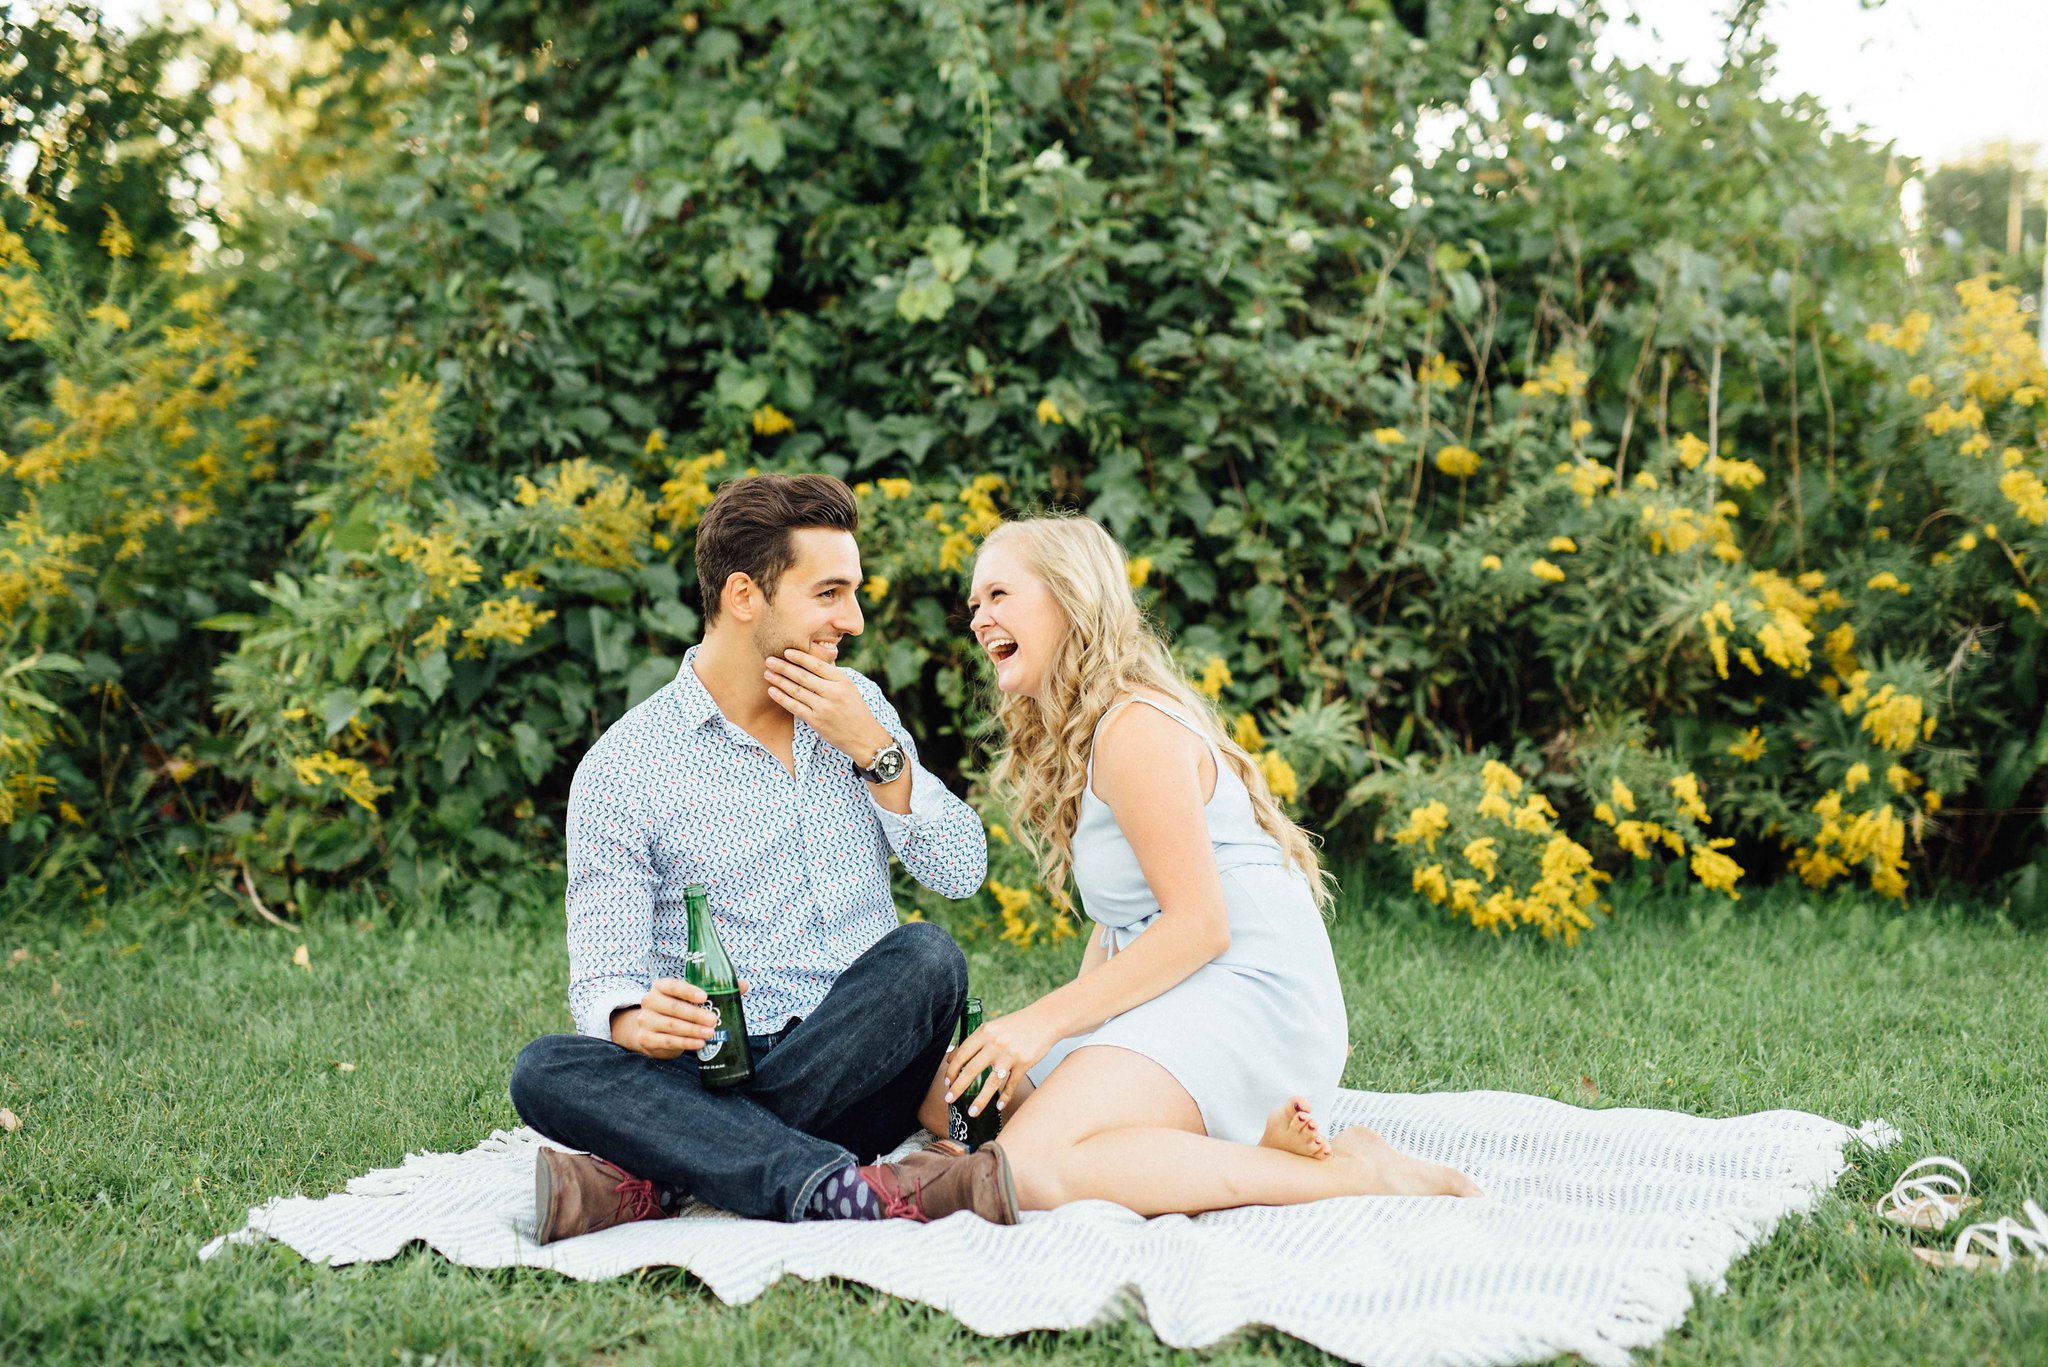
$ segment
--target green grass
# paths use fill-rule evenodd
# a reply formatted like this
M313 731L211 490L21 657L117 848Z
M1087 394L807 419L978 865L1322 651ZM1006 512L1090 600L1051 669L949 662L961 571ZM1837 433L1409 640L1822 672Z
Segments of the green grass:
M558 915L540 910L495 927L335 916L299 935L227 923L224 906L166 892L121 903L87 931L20 914L0 921L0 1096L24 1126L0 1137L0 1361L199 1360L680 1363L976 1361L1328 1360L1273 1332L1250 1332L1200 1355L1165 1350L1135 1317L1089 1331L983 1340L942 1314L849 1285L783 1281L752 1304L726 1308L687 1275L666 1270L590 1285L535 1271L473 1272L417 1247L389 1263L325 1270L271 1244L199 1264L194 1250L274 1193L323 1194L412 1150L458 1150L515 1119L503 1086L512 1058L531 1036L566 1027L565 953ZM1929 1150L1954 1154L1977 1174L1986 1217L2048 1194L2048 939L1952 908L1909 913L1753 894L1734 909L1646 906L1597 931L1576 951L1487 937L1398 911L1345 910L1334 929L1356 1043L1346 1085L1385 1090L1508 1088L1590 1105L1670 1107L1714 1116L1789 1106L1852 1122L1884 1115L1904 1131L1904 1145L1850 1173L1810 1220L1787 1223L1645 1361L1680 1363L2048 1361L2048 1277L1934 1275L1867 1209L1902 1165ZM1016 1005L1069 971L1072 948L1019 954L984 942L969 947L976 982L995 1010ZM310 972L290 962L301 937L310 946Z

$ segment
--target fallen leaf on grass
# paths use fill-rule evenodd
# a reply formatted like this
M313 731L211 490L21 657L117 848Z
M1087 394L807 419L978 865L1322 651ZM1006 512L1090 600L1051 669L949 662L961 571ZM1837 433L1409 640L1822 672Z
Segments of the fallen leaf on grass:
M20 963L32 958L31 952L25 946L14 950L11 954L9 960L10 964Z
M293 953L292 961L295 965L310 971L310 958L307 945L302 942Z
M17 1131L21 1128L23 1122L9 1109L0 1107L0 1130L10 1133Z
M345 1073L350 1073L356 1070L357 1065L352 1062L339 1062L335 1064L337 1071Z
M1593 1079L1587 1075L1581 1075L1578 1080L1578 1087L1590 1098L1596 1098L1599 1094L1599 1090Z

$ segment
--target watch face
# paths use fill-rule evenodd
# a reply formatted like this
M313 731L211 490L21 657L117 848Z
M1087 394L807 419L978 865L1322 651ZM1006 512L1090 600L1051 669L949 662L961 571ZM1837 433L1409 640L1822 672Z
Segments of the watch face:
M900 746L891 746L883 751L874 761L873 770L880 782L885 783L892 782L901 775L906 766L906 757Z

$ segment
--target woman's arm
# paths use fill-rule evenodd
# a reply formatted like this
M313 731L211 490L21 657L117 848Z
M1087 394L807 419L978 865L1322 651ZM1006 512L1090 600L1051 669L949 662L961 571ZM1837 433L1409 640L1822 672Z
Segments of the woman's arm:
M1101 965L1108 960L1109 929L1103 926L1092 925L1088 935L1086 946L1076 974L1077 979Z
M1229 948L1228 910L1203 810L1216 779L1210 750L1186 727L1148 706L1135 706L1106 725L1095 749L1095 791L1111 808L1161 909L1158 920L1126 947L1083 973L1020 1011L991 1020L952 1053L946 1066L951 1081L977 1074L982 1065L1014 1066L1013 1078L1042 1058L1058 1040L1090 1031L1113 1016L1161 995Z
M1229 948L1228 911L1204 810L1216 781L1214 758L1195 733L1153 707L1141 704L1126 707L1097 737L1094 789L1112 811L1162 911L1157 921L1125 948L1091 970L1033 1004L1062 1038L1090 1031L1113 1016L1160 995Z

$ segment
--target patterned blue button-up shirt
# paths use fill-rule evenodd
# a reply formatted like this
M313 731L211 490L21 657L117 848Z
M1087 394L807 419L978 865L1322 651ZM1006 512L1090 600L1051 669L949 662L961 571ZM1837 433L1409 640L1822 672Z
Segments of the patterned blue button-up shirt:
M892 851L918 881L949 898L967 898L981 886L986 870L986 838L978 815L917 762L915 744L877 685L856 671L848 671L877 721L902 744L911 761L911 812L906 816L882 808L850 760L799 719L795 724L794 775L759 741L725 718L693 669L694 646L674 679L607 729L577 767L570 794L567 827L570 1006L578 1032L609 1040L611 1013L641 1000L656 977L682 977L687 944L684 887L703 882L721 943L750 988L743 1002L750 1033L767 1033L815 1010L840 972L899 923L888 881Z

